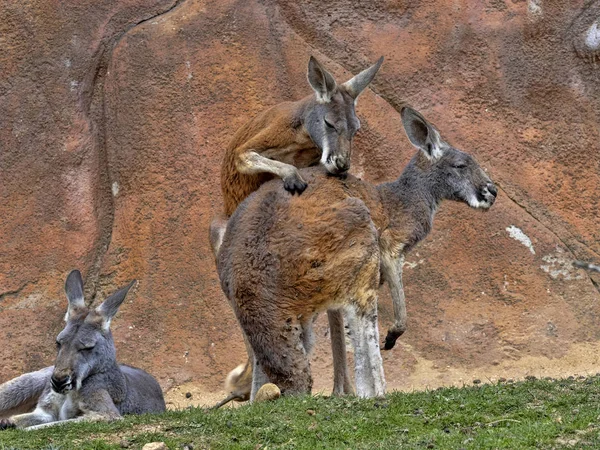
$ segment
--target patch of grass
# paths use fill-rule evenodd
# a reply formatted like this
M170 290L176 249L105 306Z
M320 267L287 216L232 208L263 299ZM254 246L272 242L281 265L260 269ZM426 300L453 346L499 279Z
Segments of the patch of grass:
M283 398L278 401L215 411L196 408L157 415L131 416L122 421L111 423L89 423L75 424L29 432L10 430L0 432L0 450L27 449L140 449L147 442L164 441L171 450L192 444L195 449L209 448L222 449L311 449L326 448L355 449L438 448L442 449L551 448L600 448L600 376L581 379L535 380L460 388L447 388L424 392L390 394L384 399L372 399L312 397Z

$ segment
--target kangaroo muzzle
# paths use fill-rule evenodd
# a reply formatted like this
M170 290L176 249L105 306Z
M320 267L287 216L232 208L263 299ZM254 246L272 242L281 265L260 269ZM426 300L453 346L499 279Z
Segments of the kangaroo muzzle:
M484 188L479 191L478 195L480 202L485 202L491 207L494 203L496 199L498 191L494 184L492 182L488 182Z
M60 394L63 394L71 390L73 386L72 383L72 379L71 375L52 374L51 381L52 390Z

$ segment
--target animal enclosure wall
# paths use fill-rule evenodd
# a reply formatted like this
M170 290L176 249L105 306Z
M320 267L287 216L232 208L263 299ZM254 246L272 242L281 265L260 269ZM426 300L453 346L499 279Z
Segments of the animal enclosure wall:
M153 372L165 388L191 380L209 390L218 389L226 372L243 359L244 348L235 319L219 287L207 237L209 220L222 209L219 167L226 144L237 128L263 108L310 93L304 70L311 53L341 80L372 64L381 54L387 58L369 90L360 97L356 111L363 125L355 140L351 171L374 183L395 179L414 152L401 128L399 109L407 101L435 123L452 144L474 155L500 187L498 203L485 215L460 204L444 203L429 238L410 255L404 270L409 326L396 349L384 355L389 386L406 388L452 382L477 374L543 375L552 372L598 371L600 343L600 278L571 268L570 259L600 260L599 65L598 61L600 1L518 0L342 1L208 0L46 1L2 2L0 74L0 343L0 381L51 363L66 304L62 288L67 271L78 267L85 276L87 297L98 299L136 277L140 285L123 306L112 327L120 359ZM331 361L321 325L315 367L317 387L330 385ZM391 306L385 289L379 306L383 328L391 322Z

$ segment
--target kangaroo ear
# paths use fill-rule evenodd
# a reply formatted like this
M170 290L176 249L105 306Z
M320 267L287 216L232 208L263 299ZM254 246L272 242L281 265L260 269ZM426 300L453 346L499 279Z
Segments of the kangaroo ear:
M355 99L359 96L362 91L369 85L374 78L383 63L384 58L382 55L375 64L368 68L364 70L343 84L342 85L351 96Z
M317 102L326 103L330 101L337 87L335 80L331 74L321 66L321 65L312 55L309 60L307 78L317 97Z
M72 270L68 275L65 284L65 291L68 301L68 309L65 317L65 321L68 321L71 312L76 308L80 308L85 307L83 288L83 280L79 270Z
M107 298L103 303L96 308L96 312L103 318L103 322L102 327L105 332L109 330L111 321L114 316L123 302L127 294L137 281L138 280L133 280L126 286L120 289Z
M443 147L439 132L419 113L415 110L409 107L404 107L401 111L402 122L406 133L413 146L420 150L432 161L439 159L443 154Z

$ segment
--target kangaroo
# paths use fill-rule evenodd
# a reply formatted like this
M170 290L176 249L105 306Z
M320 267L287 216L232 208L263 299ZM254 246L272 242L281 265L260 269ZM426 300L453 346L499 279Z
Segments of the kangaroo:
M286 196L276 180L267 183L241 204L229 220L225 234L213 245L217 250L217 267L223 290L229 299L255 355L252 392L266 379L278 385L284 394L310 392L312 382L308 358L312 345L312 321L315 314L324 310L338 319L338 334L343 337L342 309L348 318L355 351L356 393L363 397L379 396L385 392L385 381L382 368L377 325L377 292L381 278L389 283L395 304L396 323L405 326L406 316L400 269L403 255L427 235L431 229L435 212L443 199L466 202L472 208L489 209L498 195L495 186L473 157L453 147L442 139L438 130L414 109L406 107L401 110L402 122L411 143L419 150L396 181L375 186L349 175L345 180L328 177L322 168L310 168L299 171L308 182L307 191L300 197Z
M283 178L284 188L293 194L301 194L307 187L297 169L321 163L330 174L344 176L350 167L351 141L361 125L354 111L358 97L375 77L383 61L383 56L373 65L339 86L333 77L312 55L308 64L307 79L314 92L298 101L281 103L261 113L238 130L229 144L222 164L221 181L225 218L217 217L211 222L209 234L213 252L216 256L229 217L243 200L265 182L276 176ZM246 401L250 394L249 388L252 371L252 350L246 339L246 346L249 359L243 369L236 368L228 376L224 386L229 396L216 406L221 406L231 400Z
M54 366L24 375L0 385L0 418L10 414L21 413L0 421L0 429L15 428L35 429L53 425L86 420L112 420L121 418L124 414L138 414L165 411L166 407L160 385L152 376L143 370L117 363L116 352L110 328L111 321L135 281L111 295L100 305L94 309L88 308L84 302L82 277L78 270L72 270L66 279L65 290L68 301L68 309L65 317L66 325L56 339L57 355Z
M338 175L346 173L350 167L351 141L360 127L360 123L355 113L355 107L358 96L374 78L383 61L383 56L373 65L339 86L333 77L313 56L309 58L307 79L314 92L298 101L280 103L263 112L242 126L235 134L226 151L221 170L221 184L224 202L225 214L228 218L235 210L239 203L266 181L276 176L283 179L284 188L293 193L302 193L307 185L296 168L322 163L329 173Z

